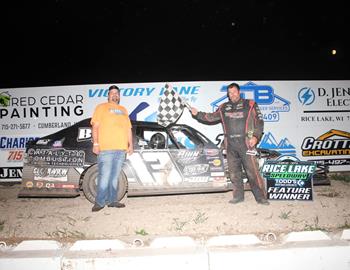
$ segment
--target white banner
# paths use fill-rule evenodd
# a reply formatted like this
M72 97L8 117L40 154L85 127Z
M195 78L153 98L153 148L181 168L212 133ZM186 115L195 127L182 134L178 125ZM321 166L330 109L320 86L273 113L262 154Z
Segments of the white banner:
M322 164L330 165L331 171L339 171L350 170L350 81L237 81L241 86L241 93L244 98L254 99L258 104L264 116L265 126L265 132L259 146L265 148L276 150L283 154L297 157L302 161L312 160ZM111 84L63 86L28 88L0 89L0 181L16 181L20 180L26 141L30 139L50 134L91 116L96 105L107 100L107 94L108 88ZM139 83L121 84L115 83L121 88L121 104L127 108L132 119L144 121L156 121L156 116L159 100L164 91L165 81L155 83ZM214 112L219 105L227 100L226 86L233 81L214 81L210 82L171 82L173 88L192 106L206 112ZM216 143L216 136L222 132L221 124L207 126L199 123L192 118L190 112L186 108L178 122L192 126L200 131Z

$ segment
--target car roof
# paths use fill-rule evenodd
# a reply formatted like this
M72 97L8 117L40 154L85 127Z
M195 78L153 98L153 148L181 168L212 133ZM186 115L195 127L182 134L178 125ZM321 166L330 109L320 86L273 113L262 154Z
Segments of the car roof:
M132 126L138 126L151 127L159 129L166 129L174 126L178 127L182 127L190 129L194 129L193 128L185 124L172 124L167 127L162 126L157 123L158 122L141 121L135 120L131 120ZM92 118L87 118L79 122L80 123L85 122L90 123L91 119Z
M173 124L166 127L160 125L156 122L143 121L131 120L132 125L135 126L145 126L152 127L161 128L165 129L169 127L169 128L173 126L180 127L192 128L187 125L183 124Z

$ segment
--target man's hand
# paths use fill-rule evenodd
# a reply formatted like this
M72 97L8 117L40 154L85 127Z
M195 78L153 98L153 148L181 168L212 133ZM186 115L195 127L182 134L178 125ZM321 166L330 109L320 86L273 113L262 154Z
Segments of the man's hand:
M100 152L99 145L93 145L93 151L92 149L93 153L95 153L97 156Z
M249 147L253 148L257 144L258 140L255 136L252 136L248 141Z
M133 148L133 146L129 146L127 150L127 154L130 155L132 155L134 151Z
M198 110L194 107L191 107L191 113L194 117L195 116L198 114Z

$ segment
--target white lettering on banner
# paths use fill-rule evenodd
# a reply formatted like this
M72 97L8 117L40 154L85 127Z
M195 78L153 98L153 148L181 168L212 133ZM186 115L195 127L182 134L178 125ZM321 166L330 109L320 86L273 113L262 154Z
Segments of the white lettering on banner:
M273 194L269 194L269 198L268 199L288 200L308 200L312 197L311 196L310 194L293 194L275 193L271 193Z
M183 86L181 87L173 86L174 91L176 92L180 95L198 95L198 93L200 86ZM160 96L164 95L165 88L163 87L160 92Z
M291 173L313 173L315 169L315 166L313 165L304 165L286 164L264 164L261 170L262 173L275 172L282 173L286 172Z
M318 149L318 150L323 149L349 149L350 147L350 140L348 139L328 140L315 140L317 139L310 137L306 137L303 142L302 147L303 150Z
M311 192L311 188L307 188L289 187L269 187L268 189L268 193L272 192L275 193L297 193L310 194Z
M18 167L2 168L0 166L0 179L12 179L21 178L22 176L22 169Z

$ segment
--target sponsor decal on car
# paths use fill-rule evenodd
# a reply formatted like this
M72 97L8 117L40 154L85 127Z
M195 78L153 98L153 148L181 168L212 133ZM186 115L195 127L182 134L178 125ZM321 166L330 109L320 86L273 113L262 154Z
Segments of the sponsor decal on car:
M47 145L50 141L51 143L51 139L40 139L35 143L38 145Z
M219 149L204 149L204 155L205 155L209 157L214 157L212 156L217 157L219 154Z
M226 175L224 174L226 173L222 171L220 172L211 172L210 175L214 177L218 177Z
M85 152L82 150L77 150L55 149L34 149L32 148L28 150L27 157L27 163L31 165L37 165L44 166L44 165L68 167L83 167L85 163Z
M227 178L223 176L218 176L220 177L210 177L210 181L217 182L222 182L226 184L227 182Z
M194 151L182 150L177 153L176 158L178 163L184 166L185 165L190 164L194 162L200 157L200 152L198 151Z
M44 183L39 181L38 183L37 181L35 186L38 188L42 188L44 185Z
M51 181L67 181L68 168L56 168L38 167L33 168L34 180Z
M54 183L51 183L47 182L46 184L45 182L45 187L49 189L54 188L56 187Z
M194 165L186 166L183 171L183 173L185 176L189 176L202 174L207 172L209 168L209 165L207 164L196 164Z
M208 182L209 178L208 176L195 176L193 177L186 177L185 180L187 182L192 182L196 183L203 182L203 183Z
M194 151L182 150L178 152L177 157L180 158L190 158L197 157L201 154L200 153L199 151Z
M222 163L220 159L215 159L211 161L209 161L209 164L211 164L217 167L217 166L221 166Z
M71 184L55 183L55 188L71 189L75 189L79 187L77 186L79 185Z
M78 130L77 142L87 141L92 139L92 129L89 127L80 127Z
M27 189L28 188L32 188L34 185L32 181L27 181L26 184Z

